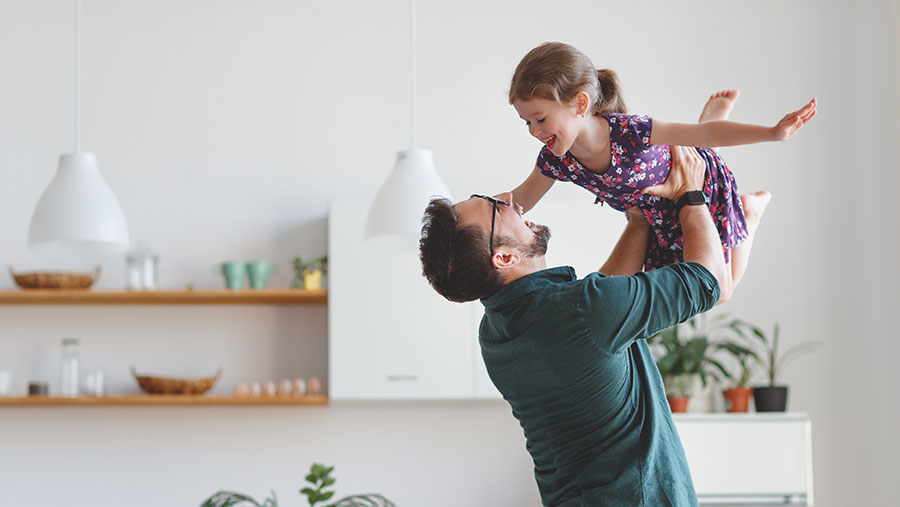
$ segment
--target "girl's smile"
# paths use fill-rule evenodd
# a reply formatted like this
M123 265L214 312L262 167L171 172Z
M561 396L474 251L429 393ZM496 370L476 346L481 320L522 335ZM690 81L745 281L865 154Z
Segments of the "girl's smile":
M571 147L577 137L578 129L575 120L577 116L574 106L566 106L552 101L539 98L534 98L526 101L516 101L512 104L528 127L530 135L541 141L555 156L563 156Z

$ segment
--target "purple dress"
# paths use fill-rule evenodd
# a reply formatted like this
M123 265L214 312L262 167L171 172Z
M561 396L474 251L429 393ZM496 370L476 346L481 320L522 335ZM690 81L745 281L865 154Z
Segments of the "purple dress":
M670 170L671 155L669 145L650 145L652 119L646 116L613 114L604 116L610 125L611 161L609 169L604 174L596 174L588 170L568 151L563 157L556 157L545 145L538 156L537 166L543 174L556 180L571 181L587 189L596 195L596 202L605 203L622 212L634 206L639 207L649 222L656 238L648 244L645 269L652 270L683 260L683 239L681 227L673 202L660 197L640 194L641 189L664 182ZM721 240L726 261L730 251L748 237L743 210L734 176L719 155L713 149L697 148L707 167L704 191L710 203L709 208Z

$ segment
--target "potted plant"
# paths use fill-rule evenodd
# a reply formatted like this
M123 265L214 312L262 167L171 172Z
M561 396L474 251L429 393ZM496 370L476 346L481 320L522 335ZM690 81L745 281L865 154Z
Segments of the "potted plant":
M325 491L325 488L332 486L337 480L330 475L334 468L315 463L311 467L310 472L305 478L311 485L300 490L301 494L306 496L310 506L327 501L333 497L335 491ZM202 502L201 507L235 507L239 505L251 505L255 507L278 507L278 502L273 490L271 498L266 498L263 502L259 502L253 498L244 494L222 490L217 492ZM324 507L395 507L395 504L380 494L362 494L345 497Z
M734 340L725 340L714 344L714 349L718 351L724 351L733 357L737 363L737 372L735 373L725 368L721 373L720 381L725 381L732 386L721 391L727 403L727 412L747 412L749 408L749 401L753 393L753 388L749 387L749 382L753 373L752 366L759 358L755 351ZM731 325L739 325L740 321L735 319Z
M322 286L322 276L327 273L328 260L327 255L323 255L304 262L300 256L296 256L292 261L294 272L294 276L291 282L291 288L297 288L303 287L308 290L320 290Z
M674 326L659 332L648 338L648 342L657 346L658 351L656 363L664 382L668 401L673 413L686 412L688 399L693 395L693 390L697 377L706 386L708 377L713 374L713 368L721 372L725 372L724 367L715 359L711 357L711 335L727 325L723 322L724 316L720 315L709 319L705 315L693 317L684 324ZM687 329L690 336L682 336L680 332L682 328Z
M785 412L787 404L788 386L776 384L777 375L781 373L788 363L801 355L815 350L822 345L814 341L808 341L800 343L792 347L779 356L779 345L780 325L776 322L770 339L762 329L752 324L741 321L739 327L749 329L751 337L757 340L757 345L761 347L762 353L758 355L757 360L764 369L768 379L768 385L755 387L753 393L755 405L758 412ZM746 334L739 332L746 339Z

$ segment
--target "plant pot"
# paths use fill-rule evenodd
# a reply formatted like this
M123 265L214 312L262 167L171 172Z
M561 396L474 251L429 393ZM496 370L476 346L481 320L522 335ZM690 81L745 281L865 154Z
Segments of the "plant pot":
M669 404L672 413L686 413L687 411L688 397L667 396L667 400Z
M782 412L786 411L788 388L787 386L767 386L765 387L756 387L753 391L754 400L757 412Z
M321 288L322 276L323 272L319 269L315 270L304 270L304 289L311 290L320 290Z
M727 411L733 413L741 413L748 412L749 400L755 389L748 387L732 387L734 388L724 389L722 392L727 404Z

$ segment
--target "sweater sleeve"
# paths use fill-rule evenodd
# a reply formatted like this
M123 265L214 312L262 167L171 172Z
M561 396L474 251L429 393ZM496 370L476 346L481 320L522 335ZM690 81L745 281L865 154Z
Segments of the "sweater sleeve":
M617 353L629 346L636 340L644 339L660 330L676 325L712 308L719 299L720 289L717 280L708 270L698 263L677 263L663 268L630 276L607 277L599 273L593 273L584 278L581 314L585 320L587 330L600 348L612 353Z

